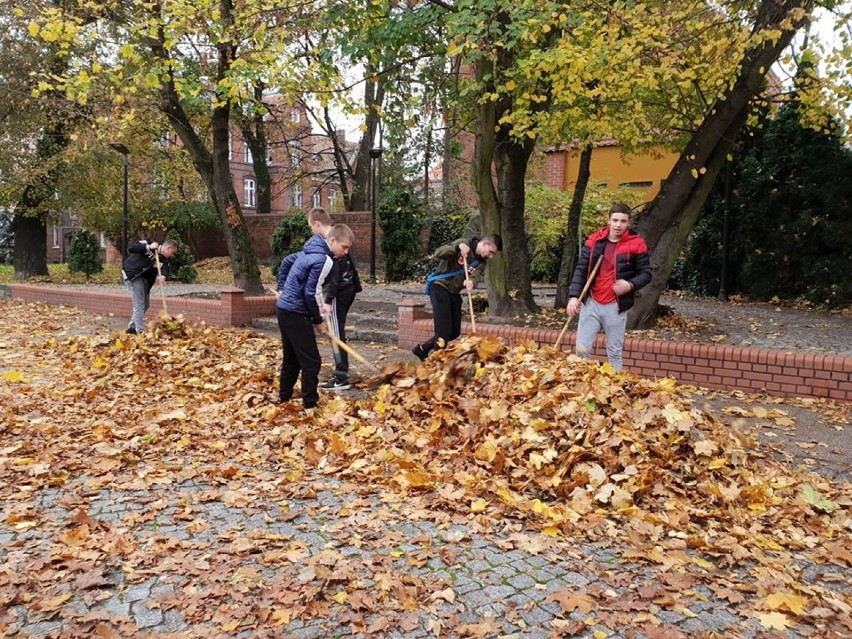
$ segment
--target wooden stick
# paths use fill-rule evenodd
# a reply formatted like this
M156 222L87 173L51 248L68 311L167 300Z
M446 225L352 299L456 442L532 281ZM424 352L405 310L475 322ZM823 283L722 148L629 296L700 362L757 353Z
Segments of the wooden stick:
M331 334L328 335L332 342L333 347L337 347L342 349L359 361L377 370L379 370L377 366L366 359L351 346L335 337Z
M603 254L599 256L599 257L583 289L579 298L581 305L584 301L591 285L598 271L603 258ZM573 317L569 315L559 335L554 347L557 351L561 349L561 343L566 332Z
M158 247L154 252L156 268L157 268L158 279L159 289L162 297L163 309L164 313L168 316L169 314L167 310L166 297L165 298L164 288L161 280L162 276L161 271L161 264L159 258L159 244Z
M474 310L471 291L466 287L469 304L471 327L472 333L476 333L476 326L475 321ZM463 263L465 275L465 283L469 282L468 264L466 255L463 255Z
M327 333L331 339L334 360L336 365L340 360L340 349L338 343L343 343L335 337L331 317L326 317L326 327Z

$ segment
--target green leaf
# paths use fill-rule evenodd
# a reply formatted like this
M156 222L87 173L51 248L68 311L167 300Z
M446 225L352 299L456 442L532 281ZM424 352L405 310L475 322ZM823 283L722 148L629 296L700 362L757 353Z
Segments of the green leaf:
M809 484L806 484L802 487L801 496L803 500L817 509L827 513L834 511L838 505L827 498Z

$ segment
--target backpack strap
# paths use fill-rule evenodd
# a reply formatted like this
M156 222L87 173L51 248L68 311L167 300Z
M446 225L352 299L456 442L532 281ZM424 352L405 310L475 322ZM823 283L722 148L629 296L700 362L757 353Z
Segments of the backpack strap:
M427 278L424 293L428 295L430 293L432 282L439 280L450 279L460 275L464 274L465 270L463 268L455 271L439 274L432 273ZM474 260L468 264L468 270L473 271L480 262L479 258Z

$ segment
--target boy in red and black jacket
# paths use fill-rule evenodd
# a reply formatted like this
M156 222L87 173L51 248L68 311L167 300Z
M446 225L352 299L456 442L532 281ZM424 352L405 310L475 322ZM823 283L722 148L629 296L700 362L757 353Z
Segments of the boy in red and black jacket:
M591 235L584 244L569 289L570 298L566 309L569 316L579 315L576 345L576 354L582 358L590 355L595 337L601 328L605 330L608 361L617 372L623 369L622 354L627 312L634 305L634 293L650 283L652 274L647 246L641 237L629 231L632 215L630 207L622 203L616 203L611 207L608 226ZM586 300L578 299L600 256L601 263L590 289L590 297Z

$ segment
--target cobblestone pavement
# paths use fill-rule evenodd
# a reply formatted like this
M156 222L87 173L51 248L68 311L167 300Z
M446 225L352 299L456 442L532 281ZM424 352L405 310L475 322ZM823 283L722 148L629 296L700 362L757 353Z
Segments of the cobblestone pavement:
M268 482L266 499L245 503L239 486L203 478L207 469L180 483L133 491L130 479L125 487L96 488L81 477L73 501L48 492L39 497L40 527L18 532L5 527L0 534L3 575L38 586L39 571L72 570L84 562L89 569L35 612L14 601L0 616L5 637L155 636L160 637L418 637L450 636L540 638L567 636L594 639L705 637L800 637L802 630L767 633L754 618L743 625L734 594L725 590L728 576L748 574L754 567L733 565L718 571L718 588L708 588L696 575L700 570L686 553L656 566L637 559L628 546L603 538L600 542L577 545L523 530L511 521L496 525L428 511L422 504L327 478L317 478L307 496L281 499L273 475L261 473L256 480ZM52 539L82 520L104 533L104 552L57 557L51 550ZM834 565L816 565L796 558L786 569L808 583L834 589L839 597L850 597L849 573ZM110 552L119 546L143 548L153 556L142 564L114 559ZM22 547L40 547L42 562L23 564ZM217 573L220 578L202 580L196 578L203 573ZM336 600L348 583L349 595ZM53 619L61 609L63 622Z

